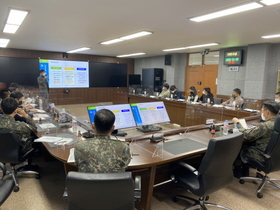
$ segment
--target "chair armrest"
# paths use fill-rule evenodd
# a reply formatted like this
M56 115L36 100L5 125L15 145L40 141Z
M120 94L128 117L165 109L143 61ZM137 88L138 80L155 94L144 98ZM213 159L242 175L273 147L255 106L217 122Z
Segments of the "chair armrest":
M137 176L135 177L134 186L134 200L136 201L140 201L141 199L141 176Z
M190 165L184 162L179 162L175 164L179 166L180 166L187 170L192 172L197 175L198 175L198 173L197 169Z
M0 162L0 169L2 176L3 177L0 177L1 180L5 177L6 173L6 168L4 164Z
M68 199L68 196L67 187L66 187L63 193L62 198L64 199Z

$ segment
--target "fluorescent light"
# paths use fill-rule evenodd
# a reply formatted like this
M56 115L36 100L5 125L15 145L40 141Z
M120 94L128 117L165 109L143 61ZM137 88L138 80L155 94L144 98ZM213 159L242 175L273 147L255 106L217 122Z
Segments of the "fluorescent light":
M178 48L168 49L161 50L164 51L173 51L182 50L196 48L204 47L209 46L219 45L219 43L207 43L209 44L205 44L190 46Z
M264 4L270 6L268 5L272 5L280 3L280 0L261 0L260 2Z
M76 50L67 51L67 53L72 53L82 51L88 50L91 48L85 47L81 47L83 48L74 49Z
M161 50L164 51L174 51L188 49L186 47L182 47L180 48L167 49Z
M273 35L261 36L261 38L267 39L271 38L275 38L280 37L280 34L277 34Z
M209 46L219 45L219 43L210 43L208 44L203 44L201 45L189 46L185 48L187 49L197 48Z
M6 24L3 31L5 33L15 33L19 27L19 25L14 25Z
M28 11L24 11L20 10L11 9L6 23L3 32L6 33L15 33L24 20L28 13Z
M151 32L143 31L138 33L137 33L126 36L119 38L122 40L127 40L140 37L143 36L153 34Z
M118 42L124 41L125 40L118 39L115 39L107 41L99 43L101 44L108 45L108 44L112 44Z
M126 57L137 56L147 54L145 53L136 53L132 54L121 55L115 56L117 57Z
M0 38L0 47L5 48L9 42L11 40L9 39Z
M106 45L110 44L123 41L131 39L136 38L147 35L152 34L152 32L144 31L143 31L133 34L125 36L111 40L99 43L102 44Z
M242 12L258 8L263 7L263 5L256 3L249 3L251 4L247 4L240 6L234 7L229 9L223 10L216 12L200 16L192 18L189 18L189 20L197 22L199 22L216 18L225 16Z

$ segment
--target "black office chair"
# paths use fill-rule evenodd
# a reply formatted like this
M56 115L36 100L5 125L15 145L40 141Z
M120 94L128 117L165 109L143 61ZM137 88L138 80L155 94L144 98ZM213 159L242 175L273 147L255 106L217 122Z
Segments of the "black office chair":
M6 173L6 169L4 165L5 164L0 163L0 206L2 205L9 196L13 190L14 186L14 184L13 180L2 180Z
M64 194L63 198L69 198L69 203L68 210L90 210L94 209L119 210L134 210L134 201L139 201L141 197L141 177L139 176L135 177L135 183L133 179L131 172L109 173L95 173L73 172L69 172L66 179L66 185L67 191L66 195Z
M26 160L28 160L28 165L30 169L31 167L31 158L33 155L34 148L33 148L24 154L23 155L21 141L15 133L15 132L10 130L4 129L0 129L0 162L5 163L10 163L11 169L11 171L7 171L7 175L11 175L13 178L15 184L14 191L15 192L19 191L19 185L17 177L17 174L34 174L37 179L41 177L40 176L38 172L29 170L28 167L24 166L20 167L16 169L15 166L19 164L20 164Z
M214 98L214 104L220 104L224 101L223 100L222 98Z
M230 135L215 138L211 139L208 146L207 151L198 169L196 169L192 166L186 163L182 162L177 163L172 166L171 179L176 183L185 188L195 195L199 196L199 200L194 199L186 196L180 195L176 195L173 199L176 203L179 198L187 199L196 202L189 207L184 209L192 209L196 207L206 210L206 205L211 206L227 209L229 208L220 205L204 202L210 199L208 195L226 186L232 182L233 178L233 163L237 156L241 148L243 137L243 133L228 134Z
M280 116L277 116L274 126L274 130L272 134L271 138L265 150L265 151L260 150L257 148L253 146L247 147L243 149L242 150L240 154L241 158L241 159L244 163L250 167L255 168L258 170L257 175L256 177L240 177L239 183L244 184L245 180L261 181L261 183L257 189L257 197L262 199L263 195L261 191L267 182L268 183L280 189L280 185L272 181L280 181L280 179L269 178L268 175L271 171L272 172L280 170L280 120ZM262 162L246 155L247 153L248 155L248 150L253 150L260 154L264 159L266 161ZM262 175L260 172L264 172L265 174L266 175Z

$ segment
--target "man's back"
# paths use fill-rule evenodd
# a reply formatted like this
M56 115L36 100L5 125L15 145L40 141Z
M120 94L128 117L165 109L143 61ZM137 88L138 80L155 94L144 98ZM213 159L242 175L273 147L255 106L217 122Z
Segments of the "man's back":
M79 171L83 172L98 173L123 172L127 167L131 159L130 151L128 145L118 140L114 140L107 136L96 136L96 137L82 141L78 142L75 147L75 162L78 167Z

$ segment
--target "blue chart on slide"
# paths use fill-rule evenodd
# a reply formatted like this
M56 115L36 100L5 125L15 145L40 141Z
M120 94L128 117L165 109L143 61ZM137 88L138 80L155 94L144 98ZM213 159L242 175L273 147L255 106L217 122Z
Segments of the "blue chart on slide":
M39 66L40 70L45 70L47 75L49 79L49 86L50 88L83 87L89 87L89 66L88 62L72 61L53 60L43 59L39 59Z

